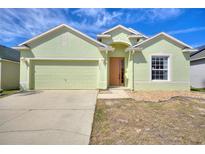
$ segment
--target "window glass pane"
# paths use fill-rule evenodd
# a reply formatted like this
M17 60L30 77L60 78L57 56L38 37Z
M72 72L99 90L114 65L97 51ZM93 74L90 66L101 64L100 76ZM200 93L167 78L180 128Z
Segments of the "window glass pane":
M155 71L152 71L152 80L155 80Z
M167 69L168 68L166 64L164 64L163 67L163 69Z
M168 72L167 71L163 71L163 80L167 80L168 78L167 74Z
M156 63L156 69L159 69L159 60L157 60Z
M163 61L164 60L160 61L160 69L163 69Z
M160 80L163 80L163 75L160 74Z
M162 56L153 56L152 59L152 67L151 65L152 71L152 80L167 80L168 78L168 57Z

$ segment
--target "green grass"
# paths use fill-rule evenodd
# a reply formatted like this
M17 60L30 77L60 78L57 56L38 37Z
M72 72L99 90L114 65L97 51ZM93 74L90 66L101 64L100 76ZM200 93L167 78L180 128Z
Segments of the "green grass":
M205 92L205 88L193 88L192 86L191 91L204 92Z
M18 90L2 90L0 93L0 98L14 94L20 91Z

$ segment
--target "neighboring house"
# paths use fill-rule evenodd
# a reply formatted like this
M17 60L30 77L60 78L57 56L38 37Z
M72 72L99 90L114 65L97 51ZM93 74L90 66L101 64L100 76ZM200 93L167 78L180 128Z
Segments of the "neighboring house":
M0 45L0 89L6 90L13 89L19 89L19 85L20 69L20 65L19 61L20 59L20 55L18 51L4 46Z
M203 46L202 46L198 48L197 47L197 51L192 53L190 57L191 57L190 59L191 67L190 71L191 75L190 80L191 78L191 86L194 88L205 88L205 45Z
M23 90L34 89L106 89L111 86L122 86L132 90L190 90L190 80L189 73L190 67L189 54L192 48L186 44L178 40L163 32L149 38L146 36L130 28L119 25L97 36L97 40L93 39L79 31L67 25L63 24L52 29L21 44L15 48L19 50L21 54L20 69L20 84Z

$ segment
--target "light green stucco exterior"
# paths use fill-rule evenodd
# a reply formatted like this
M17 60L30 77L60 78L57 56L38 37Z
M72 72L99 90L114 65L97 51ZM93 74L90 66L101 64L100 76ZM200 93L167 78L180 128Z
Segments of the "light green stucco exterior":
M19 71L20 67L19 62L17 62L1 59L0 62L0 89L7 90L15 89L19 89L19 75L20 77Z
M107 89L109 86L109 57L124 57L125 61L125 87L132 90L189 90L190 85L189 82L189 53L182 53L182 47L181 47L167 39L161 37L150 42L143 44L142 51L131 52L129 51L125 51L127 47L132 46L144 40L142 39L137 40L128 37L130 33L122 29L117 29L110 32L111 38L105 38L101 39L101 42L114 48L114 51L100 51L98 47L91 41L82 37L77 33L66 28L62 28L31 42L27 44L30 48L30 50L21 50L20 75L20 82L21 88L25 90L32 89ZM170 56L170 81L153 82L150 78L150 56L153 54L166 54ZM50 74L51 76L50 68L57 74L61 74L53 80L49 88L49 82L45 86L46 76L51 83ZM70 82L69 86L64 85L63 78L64 80L66 75L66 82ZM36 72L44 73L44 75L36 76ZM84 82L88 76L92 77L88 82ZM66 69L64 76L63 73L62 67ZM73 73L72 68L77 71ZM71 65L72 69L70 69Z
M35 88L32 84L34 83L33 73L34 69L34 64L38 62L39 63L43 63L43 60L37 60L40 58L55 58L49 61L52 65L59 64L60 59L64 59L68 58L71 60L62 60L66 63L68 63L74 59L85 59L83 60L73 60L79 64L84 65L85 61L87 61L88 66L90 61L90 64L96 63L97 67L96 74L97 81L95 89L107 89L107 77L106 62L102 59L106 59L106 52L99 51L98 47L94 45L90 42L79 37L78 34L65 28L63 28L34 42L30 43L31 50L21 51L21 58L33 58L26 61L21 60L20 67L21 65L20 74L20 80L21 88L26 90ZM82 77L79 72L83 72L86 68L80 67L82 68L78 68L79 74L76 79L80 81ZM84 85L85 89L94 89L93 85L91 86L87 82L88 86ZM79 89L71 86L67 88L63 87L61 89ZM56 70L52 70L56 73L58 68L56 66ZM90 60L85 60L89 58ZM56 89L60 89L59 87Z
M190 68L189 53L185 52L183 54L182 49L171 42L164 38L160 38L158 39L157 39L153 42L147 43L143 50L134 54L134 90L189 90L190 88L190 83L189 72ZM151 78L151 56L154 55L167 55L169 56L170 66L170 80L168 81L152 81Z

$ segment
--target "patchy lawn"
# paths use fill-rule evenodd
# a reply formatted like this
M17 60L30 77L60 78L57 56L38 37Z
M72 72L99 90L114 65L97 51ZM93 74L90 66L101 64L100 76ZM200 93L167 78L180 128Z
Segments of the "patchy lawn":
M2 92L1 90L0 97L0 98L14 94L19 92L19 90L3 90Z
M97 103L92 132L90 144L205 144L205 99L199 98L194 98L181 96L177 96L170 99L159 102L139 101L132 99L97 100Z
M180 96L194 98L201 98L205 99L205 93L201 92L193 91L134 91L136 92L127 91L127 92L131 98L135 99L137 101L149 101L154 102L165 101L177 96Z

